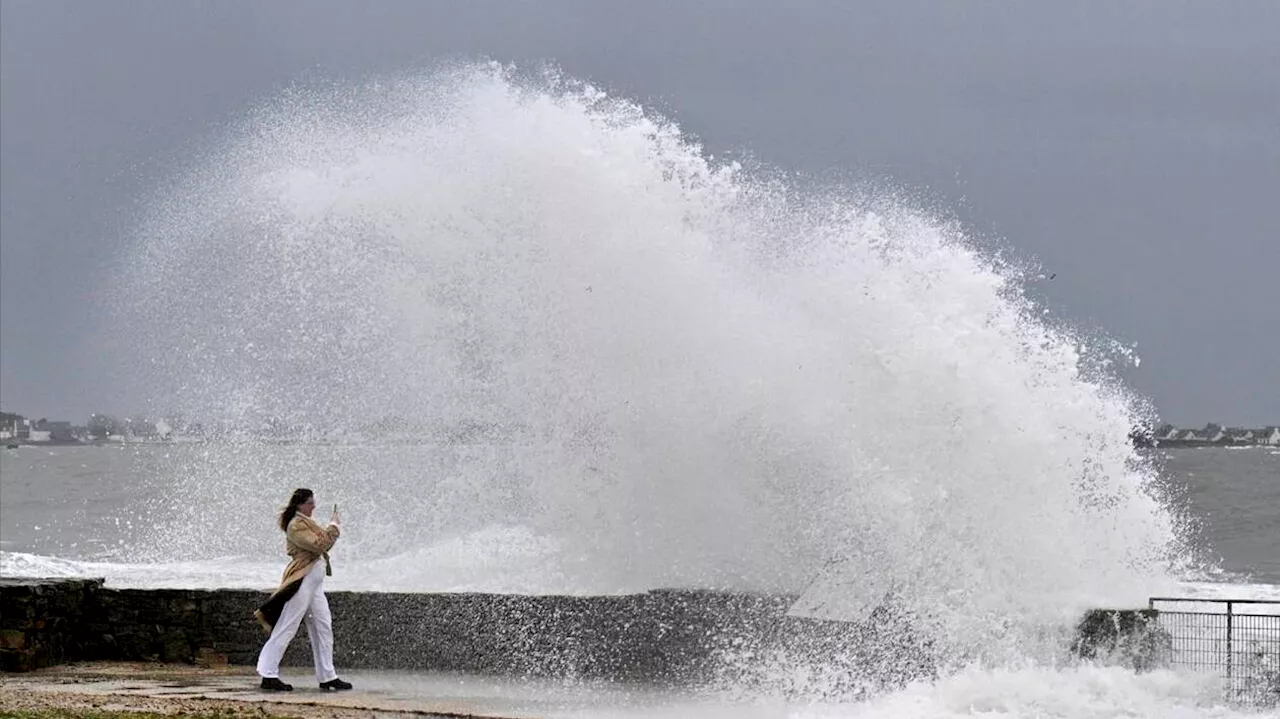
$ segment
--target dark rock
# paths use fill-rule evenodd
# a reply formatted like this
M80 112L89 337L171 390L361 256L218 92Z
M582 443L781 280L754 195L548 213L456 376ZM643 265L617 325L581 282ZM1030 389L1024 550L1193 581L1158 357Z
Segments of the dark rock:
M23 650L26 646L26 637L23 631L8 629L0 630L0 649L11 650Z
M194 663L195 655L184 634L178 631L168 631L161 636L159 642L159 656L166 662L187 662Z
M1152 609L1134 610L1107 610L1099 609L1088 611L1077 628L1077 635L1072 645L1072 652L1084 659L1119 664L1140 671L1144 671L1165 665L1169 661L1172 645L1171 638L1168 633L1157 625L1158 610Z
M210 647L201 647L196 652L195 659L195 663L199 666L206 668L213 668L224 667L228 665L228 658L226 654L218 651Z

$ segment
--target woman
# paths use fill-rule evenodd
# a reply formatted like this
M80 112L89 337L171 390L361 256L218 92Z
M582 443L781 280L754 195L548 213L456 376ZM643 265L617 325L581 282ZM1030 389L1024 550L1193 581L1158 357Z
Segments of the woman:
M340 518L335 509L328 526L322 527L311 517L316 505L314 494L310 489L295 489L288 504L279 517L279 525L286 534L286 549L291 559L279 587L254 614L270 636L259 655L256 672L262 677L261 689L275 691L292 691L292 686L279 680L279 665L287 647L305 616L320 690L349 690L353 686L337 677L333 662L332 618L323 587L324 577L332 574L328 551L340 535Z

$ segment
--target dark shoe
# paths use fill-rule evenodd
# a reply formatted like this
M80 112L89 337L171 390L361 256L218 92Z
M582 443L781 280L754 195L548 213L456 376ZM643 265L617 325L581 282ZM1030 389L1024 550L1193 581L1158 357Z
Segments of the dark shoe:
M259 689L270 691L292 691L293 689L292 685L283 682L278 678L263 678Z
M319 688L323 691L343 691L350 690L354 687L352 684L344 681L339 678L330 681L319 684Z

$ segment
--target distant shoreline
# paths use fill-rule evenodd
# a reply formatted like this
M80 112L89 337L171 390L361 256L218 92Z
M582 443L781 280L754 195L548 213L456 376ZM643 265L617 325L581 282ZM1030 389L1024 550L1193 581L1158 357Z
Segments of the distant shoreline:
M1152 446L1159 449L1236 449L1251 448L1280 450L1280 446L1257 443L1244 443L1240 444L1230 443L1215 443L1193 440L1156 440Z
M205 446L258 444L265 445L363 446L382 446L389 447L413 445L439 444L440 441L410 441L398 440L380 441L372 438L350 441L283 439L252 439L238 438L230 440L209 438L208 439L171 441L147 439L119 440L91 440L87 441L7 439L0 442L0 447L11 450L24 447L43 448L155 446ZM1241 449L1250 448L1280 450L1280 445L1261 443L1210 442L1202 440L1161 439L1135 444L1138 448L1155 449ZM468 445L474 442L461 442ZM444 440L448 444L454 443Z

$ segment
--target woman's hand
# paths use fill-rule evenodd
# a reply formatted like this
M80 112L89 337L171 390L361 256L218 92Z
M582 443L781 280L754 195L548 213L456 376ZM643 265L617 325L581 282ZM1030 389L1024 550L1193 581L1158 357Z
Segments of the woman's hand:
M330 520L330 524L341 525L340 516L336 509L332 512Z

